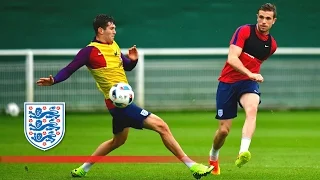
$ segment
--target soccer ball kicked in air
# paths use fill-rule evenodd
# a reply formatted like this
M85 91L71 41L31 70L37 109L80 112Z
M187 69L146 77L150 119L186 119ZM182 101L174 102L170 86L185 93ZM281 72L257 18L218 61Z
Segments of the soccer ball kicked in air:
M131 86L129 84L125 83L118 83L114 85L113 85L110 90L109 93L109 97L110 99L116 107L123 108L127 107L129 105L133 102L134 98L134 93Z

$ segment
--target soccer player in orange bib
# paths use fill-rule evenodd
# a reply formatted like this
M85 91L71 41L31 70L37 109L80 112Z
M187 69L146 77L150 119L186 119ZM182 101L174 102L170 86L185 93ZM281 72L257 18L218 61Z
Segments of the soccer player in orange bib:
M189 158L184 152L173 136L167 124L158 116L139 107L133 103L124 108L115 107L109 98L109 89L115 84L121 82L128 83L125 71L131 71L136 65L138 61L138 52L135 45L129 49L128 55L126 56L122 54L118 45L114 40L116 33L116 26L113 18L103 14L96 16L93 22L93 28L96 35L90 44L80 50L71 63L58 72L56 76L52 77L51 75L46 78L41 78L36 82L40 86L50 86L64 81L82 66L86 66L95 80L99 90L104 94L106 106L112 116L113 130L113 138L102 143L95 151L92 156L96 157L101 156L105 156L125 143L128 136L130 126L131 127L137 129L149 129L159 133L165 146L180 160L189 168L193 176L198 179L209 174L213 170L212 166L207 166L197 163ZM71 171L73 177L84 177L95 162L85 162L83 165Z
M217 110L216 117L219 121L219 127L215 134L210 154L209 164L215 167L211 174L220 175L220 170L218 158L220 149L223 145L231 127L232 121L237 115L238 103L244 110L246 115L246 119L243 126L241 144L238 156L235 162L237 167L241 167L249 161L251 157L249 150L250 143L256 127L256 121L258 106L260 103L260 97L259 84L265 80L260 73L261 64L265 61L276 51L277 47L276 41L269 33L269 31L276 20L276 7L272 4L268 3L263 5L258 9L257 16L257 24L245 25L239 27L234 34L230 42L228 58L219 78L219 82L216 97L216 108Z

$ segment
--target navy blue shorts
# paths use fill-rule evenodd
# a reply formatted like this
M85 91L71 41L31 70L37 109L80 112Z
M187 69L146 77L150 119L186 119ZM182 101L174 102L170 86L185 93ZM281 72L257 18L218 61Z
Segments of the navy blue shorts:
M240 107L242 107L240 103L240 97L245 93L254 93L259 95L260 96L259 88L259 84L257 82L249 80L244 80L237 82L233 83L229 83L219 82L216 95L216 110L217 108L216 117L214 118L221 120L227 119L231 119L237 117L238 104L239 102Z
M141 108L135 104L133 103L128 106L124 108L120 108L114 107L110 108L111 104L110 100L106 100L106 104L109 110L109 111L113 118L112 120L113 130L113 134L116 134L123 131L125 129L123 128L131 127L137 129L143 129L143 122L151 113Z

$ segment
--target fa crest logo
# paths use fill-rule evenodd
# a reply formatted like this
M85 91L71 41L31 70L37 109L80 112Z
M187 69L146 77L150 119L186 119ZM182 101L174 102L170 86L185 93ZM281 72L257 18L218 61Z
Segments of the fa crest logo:
M218 109L218 116L221 117L223 116L223 109Z
M61 102L53 103L55 102L24 102L24 132L27 139L33 146L41 150L48 150L54 147L60 143L63 138L65 131L65 103Z

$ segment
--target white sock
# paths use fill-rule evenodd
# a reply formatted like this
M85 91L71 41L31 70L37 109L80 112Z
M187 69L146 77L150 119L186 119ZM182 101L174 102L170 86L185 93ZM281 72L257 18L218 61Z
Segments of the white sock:
M190 168L190 167L196 163L197 162L195 162L192 160L186 155L181 158L180 159L186 166Z
M248 138L245 137L241 139L241 144L239 154L241 153L249 150L250 142L251 144L251 140L252 139Z
M210 151L210 161L217 161L219 156L219 150L216 150L212 147Z
M83 168L85 172L88 172L93 164L91 163L84 163L81 167Z

